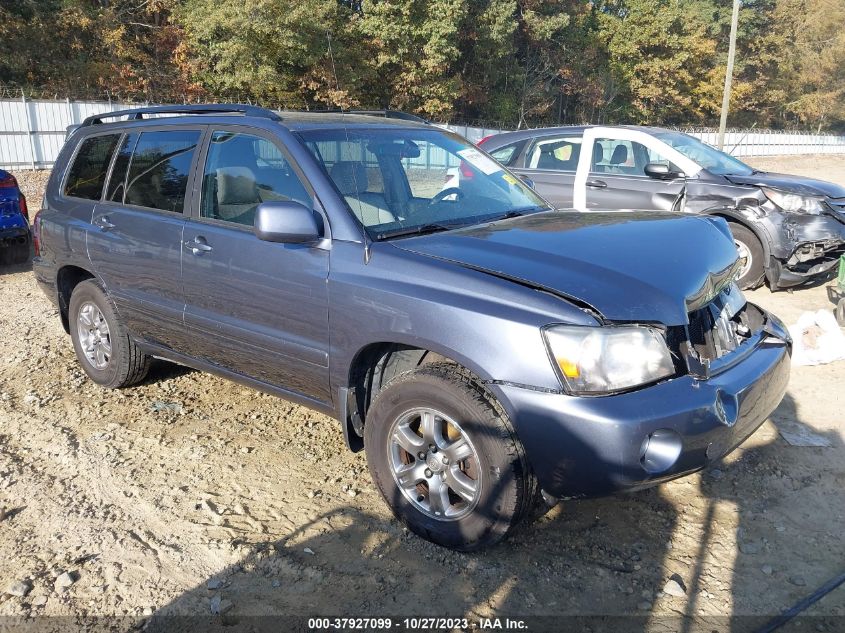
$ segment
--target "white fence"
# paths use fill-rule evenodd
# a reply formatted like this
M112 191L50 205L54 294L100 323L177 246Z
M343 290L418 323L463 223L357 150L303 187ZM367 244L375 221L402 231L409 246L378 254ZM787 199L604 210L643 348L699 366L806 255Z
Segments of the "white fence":
M750 156L816 154L845 154L845 136L829 134L818 134L795 132L759 131L751 130L726 131L724 150L737 157ZM717 145L718 131L709 130L683 130L687 133L711 145Z
M139 105L113 102L34 100L21 98L0 100L0 168L15 170L51 168L63 144L68 126L81 123L84 118L95 114L133 107ZM748 130L727 132L725 149L736 156L754 156L796 154L845 154L845 136ZM457 132L475 143L483 137L505 130L452 125L444 126ZM716 132L709 130L694 130L689 133L711 144L716 144Z
M68 126L81 123L87 116L125 108L125 104L102 102L31 100L23 98L19 100L0 100L0 168L15 170L51 168L64 142Z

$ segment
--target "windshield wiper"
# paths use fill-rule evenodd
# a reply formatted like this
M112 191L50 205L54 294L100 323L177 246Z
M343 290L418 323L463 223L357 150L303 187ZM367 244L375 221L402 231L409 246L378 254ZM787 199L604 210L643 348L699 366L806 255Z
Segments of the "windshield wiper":
M491 217L484 220L486 222L493 221L497 221L505 219L509 219L523 216L531 212L540 211L551 211L553 208L539 205L532 205L534 206L525 207L511 210L503 214Z
M412 235L421 235L450 230L457 228L464 225L463 223L452 224L442 223L430 223L411 227L402 227L378 233L375 238L379 241L396 237Z
M547 207L539 205L525 207L511 210L503 214L488 217L478 218L467 218L467 221L450 223L429 223L418 226L410 227L400 227L378 233L375 238L379 241L396 237L400 237L412 235L421 235L451 230L483 223L519 217L533 211L546 210L552 210L551 207Z
M531 212L550 211L554 209L550 206L540 205L533 205L529 206L515 209L510 211L504 215L504 218L519 217Z

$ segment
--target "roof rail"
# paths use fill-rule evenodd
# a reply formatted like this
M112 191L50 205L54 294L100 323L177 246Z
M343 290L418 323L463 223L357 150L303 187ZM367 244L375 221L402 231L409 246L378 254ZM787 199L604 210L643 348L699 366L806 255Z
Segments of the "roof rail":
M142 120L144 115L159 114L240 114L244 116L254 116L278 121L282 118L271 110L257 106L241 104L195 104L191 105L172 105L152 106L101 113L87 117L79 127L101 124L103 119L127 116L129 120Z
M382 116L386 118L400 119L405 120L419 122L429 124L430 121L420 116L398 110L384 109L357 109L353 110L347 110L341 111L347 113L354 114L376 116Z

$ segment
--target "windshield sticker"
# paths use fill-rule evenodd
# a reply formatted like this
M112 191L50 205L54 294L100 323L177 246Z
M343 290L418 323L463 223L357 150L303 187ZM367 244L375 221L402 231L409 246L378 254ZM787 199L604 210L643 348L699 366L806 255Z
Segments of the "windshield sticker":
M475 148L469 148L456 152L461 158L486 175L490 175L503 169L494 161L483 154Z
M509 174L506 173L502 175L503 180L508 183L512 185L516 185L518 184L518 180L516 178Z

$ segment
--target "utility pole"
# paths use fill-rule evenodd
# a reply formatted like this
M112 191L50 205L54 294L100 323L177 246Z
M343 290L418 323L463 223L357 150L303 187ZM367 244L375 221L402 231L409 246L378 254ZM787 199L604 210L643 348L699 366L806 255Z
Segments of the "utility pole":
M718 139L718 147L721 151L724 147L724 139L730 100L733 69L734 63L739 12L741 0L733 0L733 5L728 56L720 120Z

